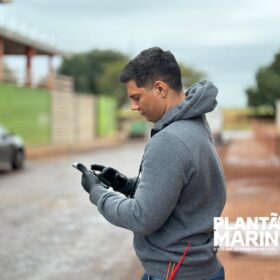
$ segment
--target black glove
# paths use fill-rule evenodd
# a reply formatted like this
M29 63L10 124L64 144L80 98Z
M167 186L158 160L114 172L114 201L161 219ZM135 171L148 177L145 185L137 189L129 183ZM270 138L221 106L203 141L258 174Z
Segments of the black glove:
M106 167L102 165L93 164L92 166L91 164L91 170L100 172L100 174L98 174L98 178L101 180L99 181L106 182L102 179L105 179L115 191L118 191L124 187L125 187L128 181L128 178L117 170L111 167Z
M101 183L96 176L83 165L82 164L78 164L78 169L83 173L81 183L83 187L86 192L90 193L92 187L94 187L94 185L101 184Z

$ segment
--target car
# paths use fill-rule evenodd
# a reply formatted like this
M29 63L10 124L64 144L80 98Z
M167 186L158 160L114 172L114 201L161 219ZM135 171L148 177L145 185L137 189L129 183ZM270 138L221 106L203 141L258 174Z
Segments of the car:
M4 127L0 125L0 162L1 166L3 164L8 165L13 169L20 169L23 167L25 159L25 150L24 143L23 139L19 136L11 132Z

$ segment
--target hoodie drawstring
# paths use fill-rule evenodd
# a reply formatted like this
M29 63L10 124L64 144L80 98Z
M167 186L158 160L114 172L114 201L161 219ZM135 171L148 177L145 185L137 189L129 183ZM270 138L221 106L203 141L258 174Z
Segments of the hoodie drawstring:
M188 243L188 245L185 250L184 253L180 259L177 265L175 267L175 263L173 263L171 273L170 272L171 263L173 262L169 262L168 269L166 276L166 279L164 280L172 280L174 279L176 274L180 267L188 252L190 248L191 244L192 243ZM170 277L169 275L170 273Z

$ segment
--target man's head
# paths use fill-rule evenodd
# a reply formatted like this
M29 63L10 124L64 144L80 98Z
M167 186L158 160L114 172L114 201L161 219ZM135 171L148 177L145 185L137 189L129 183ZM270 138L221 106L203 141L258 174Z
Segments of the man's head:
M165 51L155 46L154 48L150 48L143 51L125 66L120 76L120 81L126 83L128 95L131 99L131 106L132 110L138 110L148 121L155 122L159 120L165 112L178 103L182 101L183 96L182 94L181 71L175 58L169 51Z

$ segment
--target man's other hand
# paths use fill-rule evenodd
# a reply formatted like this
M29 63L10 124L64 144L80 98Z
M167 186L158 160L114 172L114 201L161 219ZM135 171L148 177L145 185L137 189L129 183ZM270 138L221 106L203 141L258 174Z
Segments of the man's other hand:
M91 165L91 170L100 172L100 175L97 175L102 177L106 180L110 182L112 188L116 191L118 191L126 185L128 181L127 177L121 173L117 170L111 167L106 167L102 165L95 164Z

